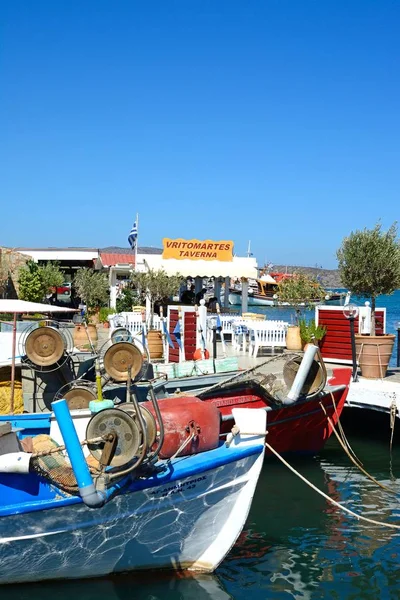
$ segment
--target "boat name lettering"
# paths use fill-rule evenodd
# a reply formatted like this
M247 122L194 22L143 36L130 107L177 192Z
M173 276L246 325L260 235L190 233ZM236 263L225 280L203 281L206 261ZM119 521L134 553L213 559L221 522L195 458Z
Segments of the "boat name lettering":
M178 493L184 490L192 489L196 487L196 484L204 480L206 480L206 476L203 476L181 483L176 484L168 487L150 492L150 495L164 497L168 495Z

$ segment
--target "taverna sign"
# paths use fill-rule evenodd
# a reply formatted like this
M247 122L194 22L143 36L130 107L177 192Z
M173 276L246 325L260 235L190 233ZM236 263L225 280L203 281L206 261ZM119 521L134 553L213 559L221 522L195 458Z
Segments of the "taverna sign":
M233 241L225 241L199 240L193 239L191 240L163 238L163 259L192 260L204 260L233 261Z

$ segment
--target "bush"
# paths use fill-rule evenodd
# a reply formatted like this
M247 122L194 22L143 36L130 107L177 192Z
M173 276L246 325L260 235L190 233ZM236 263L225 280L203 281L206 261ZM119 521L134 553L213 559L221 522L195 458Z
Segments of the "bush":
M64 276L57 263L48 263L44 266L40 266L30 259L20 270L18 282L19 284L19 297L23 300L35 302L43 302L52 289L61 286L64 280Z

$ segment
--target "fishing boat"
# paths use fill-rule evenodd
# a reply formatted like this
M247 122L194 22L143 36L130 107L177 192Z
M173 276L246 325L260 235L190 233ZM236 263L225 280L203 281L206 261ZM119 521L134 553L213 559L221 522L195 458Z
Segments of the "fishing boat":
M268 412L268 441L280 454L308 454L313 455L321 451L332 433L332 427L326 416L330 417L331 423L336 426L344 408L350 385L351 368L334 368L328 379L323 361L313 360L301 389L297 388L297 392L294 396L289 390L290 385L295 384L301 358L295 358L288 361L281 372L267 374L253 370L249 373L244 372L230 379L195 393L199 398L218 407L222 415L222 424L221 431L227 431L232 425L232 409L237 407L260 408Z
M46 415L26 414L1 417L0 425L0 583L5 584L58 579L88 578L129 571L162 569L212 572L225 557L241 532L249 511L263 461L266 411L240 409L233 411L237 431L220 441L220 409L197 400L186 401L184 406L168 400L158 403L154 396L146 406L135 403L128 408L107 408L107 400L96 400L89 410L69 411L66 399L53 402L53 412Z
M280 273L273 273L273 275L267 274L262 275L259 279L253 280L249 280L248 301L249 306L292 306L294 305L286 302L280 302L278 298L279 290L279 282L292 275ZM346 292L337 292L333 290L327 290L323 302L325 304L334 305L338 305L343 301L346 296ZM242 292L241 285L238 289L232 288L229 291L229 304L237 306L242 305ZM321 298L317 298L306 304L318 305L322 303ZM304 306L306 303L299 303L298 306Z

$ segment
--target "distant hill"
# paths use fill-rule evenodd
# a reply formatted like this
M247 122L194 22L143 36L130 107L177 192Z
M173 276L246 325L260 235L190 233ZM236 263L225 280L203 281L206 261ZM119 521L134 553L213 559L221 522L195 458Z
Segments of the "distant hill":
M290 265L274 265L271 271L275 272L292 273L297 272L301 272L313 277L318 277L319 281L320 281L322 286L326 288L338 288L343 287L340 278L339 271L336 269L325 269L313 267L309 267Z

